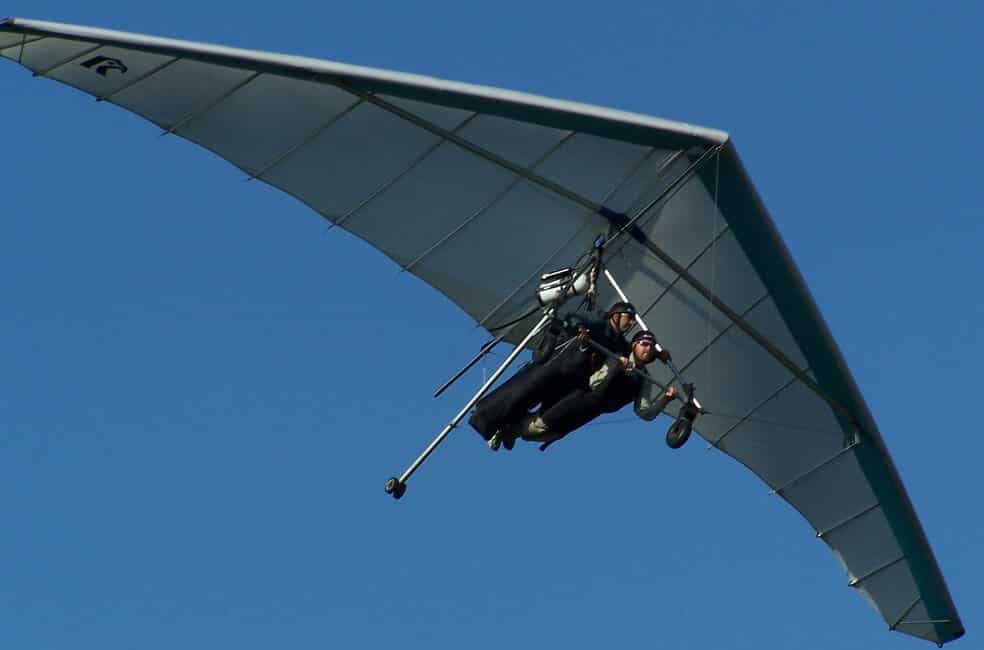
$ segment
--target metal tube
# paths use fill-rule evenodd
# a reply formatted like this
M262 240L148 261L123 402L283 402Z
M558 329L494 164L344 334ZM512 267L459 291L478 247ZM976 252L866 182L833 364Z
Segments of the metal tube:
M953 623L952 619L931 619L927 620L922 620L902 621L897 625L925 625L934 624Z
M468 402L420 455L404 472L399 478L399 483L404 484L427 458L457 425L460 420L465 416L472 407L485 393L491 385L495 382L522 351L525 345L536 336L549 320L553 318L553 309L543 316L537 324L515 348L506 359Z
M607 268L603 272L606 278L623 301L627 302L631 302ZM681 387L685 389L686 382L679 371L670 359L665 362L670 369ZM651 331L639 315L636 313L636 320L642 329L646 331ZM661 352L664 350L657 341L656 346L657 352Z
M604 271L604 275L616 292L624 302L631 302L607 268ZM650 331L650 329L644 322L639 314L636 314L636 320L643 330ZM662 352L662 349L657 342L657 350Z

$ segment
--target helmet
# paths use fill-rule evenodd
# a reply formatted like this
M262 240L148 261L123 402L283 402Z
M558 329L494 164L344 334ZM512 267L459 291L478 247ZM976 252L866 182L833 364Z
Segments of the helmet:
M608 317L611 317L617 314L624 313L635 315L637 311L635 307L631 302L620 301L613 304L608 311Z
M632 338L631 342L633 345L638 342L643 340L650 341L654 345L656 345L656 338L653 333L647 330L641 330L635 334Z

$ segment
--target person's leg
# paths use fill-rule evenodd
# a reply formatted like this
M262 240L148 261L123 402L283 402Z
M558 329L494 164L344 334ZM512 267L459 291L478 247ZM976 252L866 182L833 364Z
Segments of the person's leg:
M543 372L543 366L527 366L519 371L495 389L485 395L476 405L475 410L469 419L469 423L484 439L489 440L503 424L527 411L532 405L523 407L528 403L530 394L542 382L538 376Z
M577 349L571 349L564 352L543 365L532 365L523 369L478 402L475 412L469 419L469 423L488 441L498 430L524 418L532 408L545 401L552 401L557 394L564 394L586 383L589 358Z

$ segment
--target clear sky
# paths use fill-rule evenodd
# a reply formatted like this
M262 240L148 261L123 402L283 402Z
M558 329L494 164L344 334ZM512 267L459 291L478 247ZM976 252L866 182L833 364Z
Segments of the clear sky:
M0 646L19 649L326 648L597 648L918 648L927 643L887 632L878 614L847 586L845 574L805 521L744 468L697 439L674 453L661 440L666 428L627 420L590 427L541 454L532 446L492 455L468 429L457 431L415 477L403 502L382 494L385 477L399 473L453 414L482 377L478 370L438 401L429 395L487 339L460 310L367 245L325 223L295 200L255 182L212 155L133 116L2 61L1 68L0 255ZM840 345L902 475L969 632L955 647L975 648L984 619L982 440L979 421L984 224L980 206L983 91L979 3L575 2L234 3L13 0L0 13L310 56L522 90L728 130Z

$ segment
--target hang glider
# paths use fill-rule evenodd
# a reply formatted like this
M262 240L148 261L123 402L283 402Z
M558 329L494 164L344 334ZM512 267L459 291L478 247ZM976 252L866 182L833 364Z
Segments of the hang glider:
M521 318L505 339L517 344L537 320L535 294L541 274L576 261L603 234L619 234L605 264L671 349L680 369L700 387L702 401L714 412L702 417L699 435L746 466L803 515L844 566L851 585L869 600L891 629L942 644L965 632L922 528L873 419L837 347L726 133L614 110L508 91L317 60L53 23L8 18L0 23L0 54L32 71L124 108L223 157L244 172L297 198L330 222L362 238L439 291L487 329ZM601 302L616 296L607 288Z

